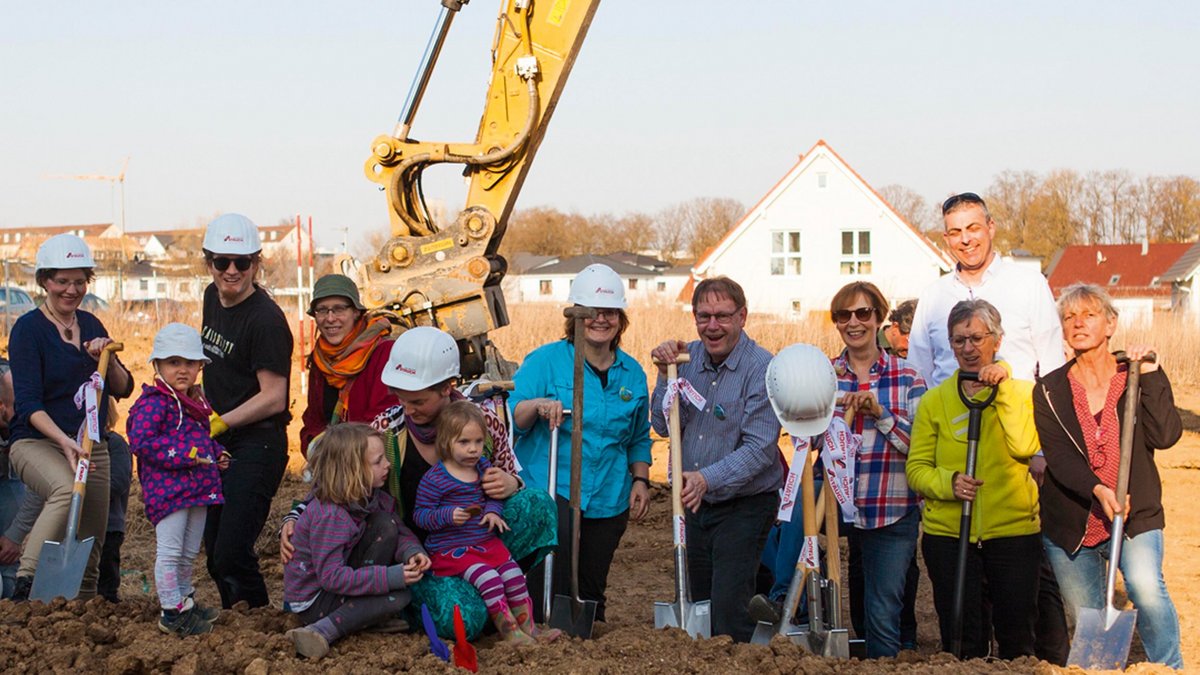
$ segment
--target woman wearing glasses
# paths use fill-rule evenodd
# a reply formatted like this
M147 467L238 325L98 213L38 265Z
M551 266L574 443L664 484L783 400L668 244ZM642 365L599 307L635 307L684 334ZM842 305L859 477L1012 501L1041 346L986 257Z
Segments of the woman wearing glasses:
M1034 654L1037 589L1042 555L1037 487L1028 471L1028 463L1039 447L1030 402L1033 382L1012 379L1009 364L994 360L1003 336L1000 313L985 299L959 301L950 311L947 324L950 344L958 364L958 370L924 395L914 423L906 468L909 485L924 498L922 551L933 591L944 650L950 650L952 640L954 592L962 502L974 503L969 539L962 632L962 658L986 657L989 644L983 609L985 592L991 607L991 618L1001 658L1008 659ZM968 411L959 394L958 372L978 374L978 381L962 381L962 393L974 400L985 400L991 387L996 389L995 401L983 411L975 478L965 475Z
M1120 434L1125 423L1127 364L1119 363L1108 345L1119 316L1108 295L1096 285L1078 284L1065 288L1058 302L1065 337L1076 358L1044 377L1034 392L1035 421L1047 461L1047 479L1041 487L1045 547L1066 601L1074 607L1104 608L1104 584L1115 511L1122 510L1115 493L1120 457ZM1162 575L1164 515L1161 480L1154 460L1156 450L1171 448L1182 436L1182 425L1168 378L1157 363L1142 363L1128 487L1130 508L1119 565L1126 589L1137 610L1137 627L1149 660L1182 670L1179 620ZM1137 358L1150 350L1130 347L1128 356Z
M649 434L649 400L646 373L636 361L617 346L628 325L623 280L608 266L594 263L580 272L572 282L568 302L597 309L596 318L584 320L585 340L582 517L579 539L580 550L579 588L582 599L597 602L596 619L604 620L607 579L613 556L629 520L640 520L649 508L648 475L652 452ZM550 430L557 427L561 438L570 438L572 420L562 412L573 401L574 321L566 320L565 338L540 347L528 355L516 375L513 398L517 456L523 467L521 474L528 486L548 490ZM570 451L560 451L557 464L558 540L562 551L569 539ZM554 593L568 588L570 565L555 565ZM543 574L529 574L531 594L535 596L535 611L540 614Z
M243 599L252 607L267 606L269 599L254 548L287 465L288 400L293 338L282 311L268 293L254 281L261 264L261 243L255 223L240 214L223 214L207 225L202 249L213 280L204 292L202 338L206 355L212 360L204 372L204 392L212 406L211 433L235 459L222 477L225 505L210 507L204 534L208 571L216 583L224 609Z
M306 408L302 416L302 427L300 433L301 449L305 456L312 441L330 425L346 421L370 423L376 416L395 404L395 400L380 377L391 351L390 324L385 317L367 318L355 282L342 274L328 274L318 279L314 285L308 314L315 319L318 337L309 358L309 382Z

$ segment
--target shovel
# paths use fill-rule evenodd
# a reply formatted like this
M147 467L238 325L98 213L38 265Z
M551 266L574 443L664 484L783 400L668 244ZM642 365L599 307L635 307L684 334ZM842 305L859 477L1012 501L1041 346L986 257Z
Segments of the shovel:
M957 658L962 659L962 632L965 597L966 569L973 509L973 501L963 501L961 507L961 515L956 567L956 574L953 601L951 651ZM992 404L999 389L993 386L984 400L978 401L967 395L962 388L965 381L979 381L978 374L959 370L957 380L957 391L961 401L968 409L967 457L964 474L973 479L975 475L978 444L981 432L982 412Z
M78 596L88 560L95 543L94 536L77 542L77 530L90 467L90 455L94 444L90 434L84 432L81 446L82 452L76 467L72 498L70 503L66 533L62 542L44 541L30 593L30 599L48 602L57 596L70 600ZM124 349L121 343L111 342L100 353L98 371L102 384L106 376L112 353ZM97 392L97 406L102 400L102 392Z
M574 306L564 309L564 315L574 321L574 354L570 486L571 528L571 595L556 594L553 601L549 624L574 637L591 638L597 606L595 601L581 599L579 591L579 533L581 522L581 490L583 411L585 318L594 318L596 312L594 308Z
M460 607L455 604L454 611L454 620L455 642L453 650L453 662L456 667L463 668L472 672L478 672L478 664L476 650L467 638Z
M683 469L679 401L677 396L671 403L669 419L673 536L676 586L674 602L656 602L654 609L656 630L668 627L681 628L694 638L711 638L711 601L691 602L688 576L684 509L682 502L682 477ZM666 364L669 382L678 378L677 364L688 362L689 354L679 354L674 362Z
M551 603L554 596L552 591L553 587L554 562L555 558L554 552L549 552L544 559L543 603L542 612L543 621L547 621L551 615ZM558 437L559 427L554 427L550 433L548 491L552 499L556 499L557 491ZM570 410L563 410L564 419L570 415Z
M439 638L435 624L433 619L426 604L422 604L421 609L421 614L423 629L430 643L430 652L437 657L444 661L449 662L451 656L450 651L442 640ZM456 616L461 616L457 612Z
M1114 670L1125 668L1138 610L1117 610L1113 604L1116 578L1124 536L1125 513L1136 412L1139 401L1140 363L1156 361L1156 357L1152 352L1139 360L1131 360L1122 353L1118 353L1118 360L1129 363L1127 378L1126 403L1120 441L1120 458L1116 498L1123 511L1114 514L1110 543L1110 553L1106 583L1105 609L1079 608L1075 632L1068 659L1068 666L1074 665L1089 669Z

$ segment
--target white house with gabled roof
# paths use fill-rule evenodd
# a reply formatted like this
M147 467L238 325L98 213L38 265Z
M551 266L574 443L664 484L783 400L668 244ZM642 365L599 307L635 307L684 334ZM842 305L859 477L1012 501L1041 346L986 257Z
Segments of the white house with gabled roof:
M937 249L923 234L906 221L822 139L809 150L712 249L692 267L692 281L680 292L680 301L689 303L695 281L726 274L745 289L750 311L799 316L811 312L828 312L831 296L849 281L862 280L876 284L894 306L900 300L917 297L926 286L951 269L952 260Z

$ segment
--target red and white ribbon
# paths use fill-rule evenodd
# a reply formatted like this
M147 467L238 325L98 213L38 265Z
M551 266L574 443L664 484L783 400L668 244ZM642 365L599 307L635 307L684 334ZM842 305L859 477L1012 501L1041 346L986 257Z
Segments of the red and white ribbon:
M74 403L77 409L85 409L85 418L77 435L77 440L81 445L85 433L95 442L100 442L101 438L99 415L99 395L103 390L103 382L98 372L94 372L90 378L81 385L74 396Z
M804 538L799 558L805 567L812 569L819 569L819 549L818 536L812 535Z
M804 462L809 461L807 456L811 449L810 439L806 437L801 438L793 436L792 440L794 449L791 465L783 486L780 491L780 506L778 510L776 520L790 522L795 505Z
M857 508L855 504L855 476L857 459L862 443L861 436L854 434L842 417L835 416L825 434L821 453L825 474L825 480L838 502L845 521L855 522L857 515Z
M685 517L681 515L679 516L673 516L673 525L674 545L686 545L686 534Z
M706 399L693 387L689 381L683 378L677 378L668 382L665 395L663 401L663 410L664 416L669 418L671 406L675 400L681 393L687 401L699 410L703 410L706 404Z

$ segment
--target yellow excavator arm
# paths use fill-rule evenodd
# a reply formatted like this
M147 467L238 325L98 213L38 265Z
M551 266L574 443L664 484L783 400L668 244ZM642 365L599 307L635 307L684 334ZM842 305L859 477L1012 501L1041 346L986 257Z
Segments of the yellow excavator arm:
M503 0L492 46L492 69L481 123L473 143L426 142L409 139L409 132L454 16L468 0L442 0L441 11L394 132L375 138L365 169L367 177L385 187L391 224L391 238L357 271L364 304L373 313L384 314L400 326L432 325L447 331L461 342L465 378L483 372L488 331L508 324L508 317L500 285L508 264L497 253L508 219L600 0ZM444 163L462 164L470 183L466 205L452 223L435 223L422 199L421 174L427 166Z

